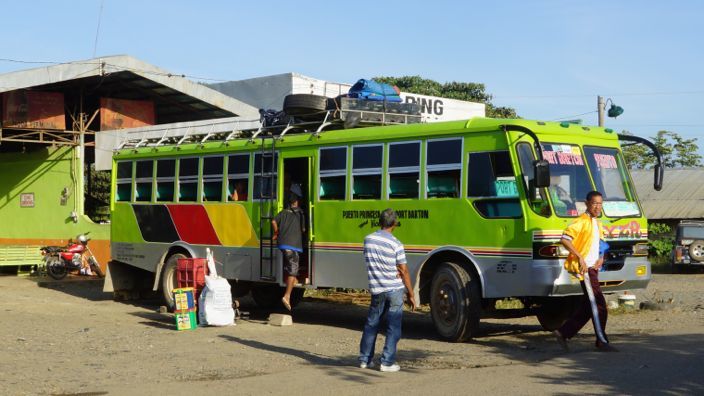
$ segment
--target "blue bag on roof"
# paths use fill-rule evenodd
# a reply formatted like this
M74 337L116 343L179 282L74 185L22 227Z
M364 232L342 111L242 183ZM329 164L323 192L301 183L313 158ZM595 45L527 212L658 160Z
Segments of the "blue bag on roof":
M348 97L377 101L400 102L402 101L399 95L400 92L394 87L385 83L380 83L374 80L359 79L351 88L348 93Z

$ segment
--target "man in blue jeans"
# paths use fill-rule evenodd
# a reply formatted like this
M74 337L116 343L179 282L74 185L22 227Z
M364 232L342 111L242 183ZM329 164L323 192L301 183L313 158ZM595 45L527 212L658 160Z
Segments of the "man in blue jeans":
M369 288L372 295L370 307L360 344L360 368L374 368L373 360L375 345L380 323L385 315L386 323L386 338L381 360L380 372L395 372L400 370L400 366L396 362L396 354L397 344L401 336L404 293L412 310L416 307L414 295L406 263L405 251L402 243L391 234L398 224L395 212L389 208L382 212L379 220L381 229L367 236L364 241L364 254L369 282Z

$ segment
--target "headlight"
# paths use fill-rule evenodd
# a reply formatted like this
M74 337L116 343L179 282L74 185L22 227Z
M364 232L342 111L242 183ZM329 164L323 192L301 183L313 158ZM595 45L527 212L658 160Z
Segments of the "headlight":
M553 244L551 245L545 246L539 249L538 254L542 257L558 258L563 258L569 256L569 252L563 245L559 244Z
M636 256L647 256L649 248L649 245L646 243L636 243L633 247L633 255Z
M683 239L682 241L681 239L681 244L684 245L690 245L695 241L691 239Z

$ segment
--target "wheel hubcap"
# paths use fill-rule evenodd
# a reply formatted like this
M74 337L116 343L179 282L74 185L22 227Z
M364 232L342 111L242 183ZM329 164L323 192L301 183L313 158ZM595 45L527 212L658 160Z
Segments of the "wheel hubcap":
M693 251L693 256L697 258L701 258L703 253L703 249L702 245L695 245Z
M457 311L456 300L456 291L448 284L443 284L439 289L437 295L437 302L438 300L437 309L438 317L446 323L453 323L456 319Z

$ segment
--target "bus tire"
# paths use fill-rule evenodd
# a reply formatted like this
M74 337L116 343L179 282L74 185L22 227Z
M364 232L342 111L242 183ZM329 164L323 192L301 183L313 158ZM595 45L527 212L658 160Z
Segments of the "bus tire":
M328 106L328 98L324 96L311 94L292 94L285 96L284 101L283 108L287 115L291 116L298 117L304 120L314 120L323 118Z
M474 279L464 268L454 263L444 263L433 276L430 301L432 319L437 332L443 339L454 342L465 341L478 333L481 311L481 297L479 288L478 279Z
M265 308L274 308L282 306L281 299L285 292L285 288L277 285L257 285L252 287L251 291L252 297L258 307ZM291 293L290 304L292 308L299 304L303 297L305 289L301 288L294 288Z
M571 316L578 308L582 301L583 296L568 296L564 297L547 298L541 305L536 315L539 322L543 329L547 331L553 331L559 329Z
M172 290L178 287L177 278L177 267L178 259L187 258L184 254L176 253L170 256L169 256L163 268L160 280L162 295L163 300L169 311L173 311L175 304Z

